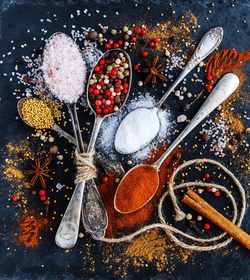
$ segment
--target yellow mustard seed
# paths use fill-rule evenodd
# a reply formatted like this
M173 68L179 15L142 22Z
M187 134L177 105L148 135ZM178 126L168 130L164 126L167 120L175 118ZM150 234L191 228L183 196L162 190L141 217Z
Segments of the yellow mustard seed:
M25 100L24 100L21 106L21 113L25 121L31 126L37 129L46 129L51 128L54 124L54 119L51 110L44 101L39 100L35 98L30 98Z

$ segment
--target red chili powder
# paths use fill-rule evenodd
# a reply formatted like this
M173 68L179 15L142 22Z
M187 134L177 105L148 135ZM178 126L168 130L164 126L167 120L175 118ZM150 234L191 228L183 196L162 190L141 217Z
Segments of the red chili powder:
M38 246L39 242L39 237L41 233L42 230L48 225L49 221L45 218L41 216L38 216L30 214L25 214L22 218L19 225L19 231L17 236L17 240L18 244L22 245L29 248L33 248Z
M114 196L118 185L115 181L115 177L110 177L107 183L103 183L98 186L99 191L107 211L108 219L108 227L106 233L106 237L112 237L116 236L120 233L130 233L148 224L155 214L157 210L157 206L160 198L166 190L165 184L166 185L174 169L180 164L180 160L173 156L180 152L175 150L164 162L161 166L159 173L160 180L159 187L153 199L148 202L145 206L135 212L128 214L122 214L117 212L114 207ZM151 154L151 158L144 163L152 163L159 158L166 149L166 147L162 146L157 149Z
M214 81L215 81L227 73L235 70L244 66L244 65L250 58L250 51L243 52L239 52L235 49L225 49L221 51L217 53L216 53L209 58L206 63L207 76L212 76Z

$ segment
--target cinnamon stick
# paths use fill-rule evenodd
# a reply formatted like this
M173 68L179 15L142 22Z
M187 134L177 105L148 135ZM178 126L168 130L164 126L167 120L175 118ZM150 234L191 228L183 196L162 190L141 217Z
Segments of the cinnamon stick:
M189 189L181 201L202 215L208 219L225 232L226 232L238 242L249 250L250 250L250 235L237 226L220 213L204 200L196 193L190 189Z

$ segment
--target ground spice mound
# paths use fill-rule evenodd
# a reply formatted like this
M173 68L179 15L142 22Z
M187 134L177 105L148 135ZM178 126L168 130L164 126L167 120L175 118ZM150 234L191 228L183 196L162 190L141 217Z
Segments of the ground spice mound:
M145 271L146 269L155 270L159 272L166 272L170 273L176 269L180 264L189 262L192 255L192 251L184 249L176 245L168 239L164 231L157 229L153 229L133 239L131 243L113 244L102 243L101 248L102 256L102 260L107 270L112 272L118 279L127 277L129 271L133 270L136 272ZM85 257L84 262L86 263L89 257ZM85 246L87 253L90 248Z
M145 205L151 198L157 190L159 182L158 173L153 166L146 165L137 167L128 173L124 179L119 185L119 187L116 193L114 202L117 210L122 213L130 213L135 211L139 209Z
M183 249L177 246L173 243L168 240L164 232L158 229L153 229L146 233L141 235L137 239L133 240L125 250L125 255L133 260L137 267L138 266L144 267L153 262L154 262L156 267L158 271L162 271L166 270L166 266L172 266L172 270L175 266L174 259L187 263L188 260L192 253L192 251Z
M244 65L250 58L250 51L242 52L240 52L235 49L225 49L221 51L217 53L216 53L209 58L206 63L207 76L212 76L214 80L215 81L216 81L225 74L240 68L244 66Z
M25 214L21 219L19 226L17 237L17 243L28 248L34 248L38 246L39 244L39 239L41 232L45 229L49 222L48 219L45 218L41 216L38 216L30 214Z
M137 230L143 226L149 224L154 216L157 210L157 206L160 198L165 191L165 187L174 168L176 168L180 163L180 159L178 159L174 156L180 151L174 151L164 162L161 166L159 173L160 181L159 187L155 195L152 200L148 202L145 206L133 213L127 214L122 214L117 212L114 207L114 196L118 185L115 181L115 177L109 177L109 181L107 183L103 183L98 186L99 191L107 211L108 219L108 226L106 232L106 237L116 237L120 235L128 234ZM160 157L167 147L165 144L164 144L159 147L151 152L150 156L145 163L152 163Z

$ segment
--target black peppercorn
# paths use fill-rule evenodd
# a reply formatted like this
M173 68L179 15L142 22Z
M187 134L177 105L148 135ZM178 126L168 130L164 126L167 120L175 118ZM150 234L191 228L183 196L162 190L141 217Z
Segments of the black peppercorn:
M125 34L124 36L124 40L127 40L125 41L129 40L130 36L129 38L129 35Z
M204 132L203 132L201 136L201 139L205 142L209 141L209 140L211 137L208 133Z

